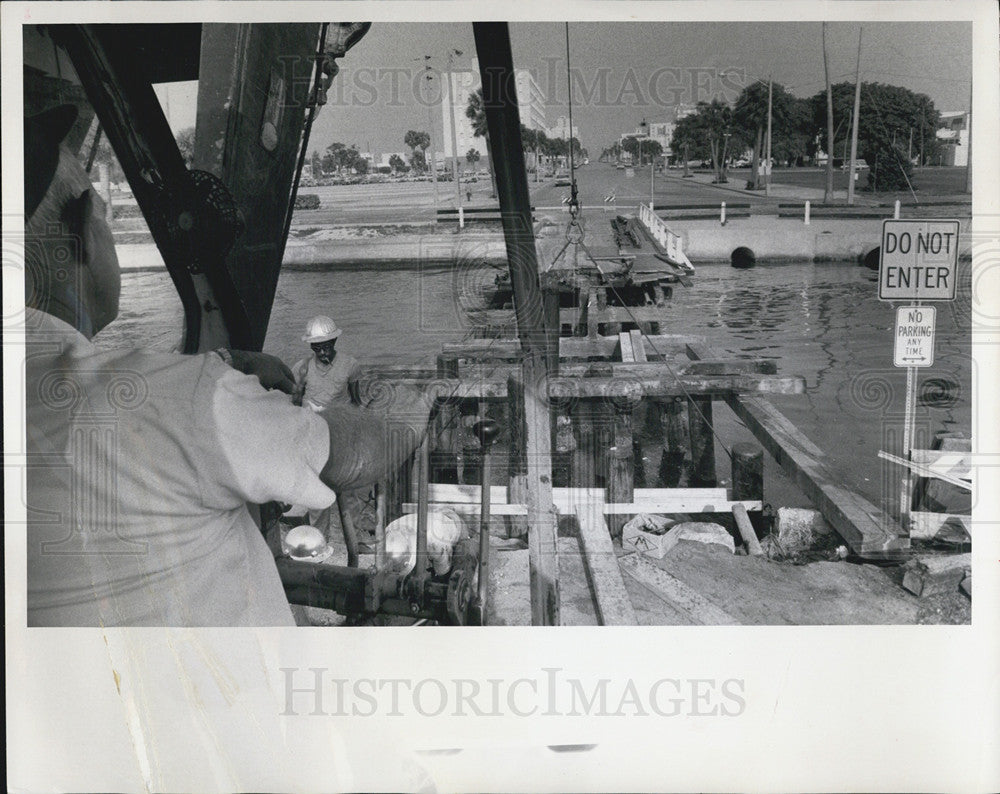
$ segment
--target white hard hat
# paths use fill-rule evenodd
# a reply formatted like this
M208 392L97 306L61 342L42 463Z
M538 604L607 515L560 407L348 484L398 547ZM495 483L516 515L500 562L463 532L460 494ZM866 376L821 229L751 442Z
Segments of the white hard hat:
M320 315L312 318L307 322L305 334L302 338L303 341L309 343L319 343L335 339L341 335L342 331L330 317Z
M440 511L429 511L428 516L428 527L427 538L428 554L436 575L441 575L450 569L453 546L465 535L463 520L454 512L448 509ZM387 525L385 529L386 552L389 559L403 574L408 573L415 567L416 557L417 515L414 513L405 515Z

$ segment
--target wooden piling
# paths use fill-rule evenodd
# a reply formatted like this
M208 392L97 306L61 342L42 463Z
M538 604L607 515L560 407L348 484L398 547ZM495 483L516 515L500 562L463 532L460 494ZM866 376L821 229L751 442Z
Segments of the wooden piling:
M763 449L758 445L746 442L741 442L733 445L731 450L732 458L732 464L731 468L733 500L746 500L763 501Z
M684 398L678 397L655 402L659 406L663 445L658 480L660 487L677 487L682 472L684 460L688 453L689 438L684 418Z
M525 487L527 511L532 625L558 625L560 620L559 571L557 536L557 516L552 497L551 429L544 361L543 356L531 355L526 357L521 375L512 375L508 380L508 393L523 406L523 432L526 467Z
M688 410L690 445L692 457L690 483L691 487L715 487L717 481L712 423L712 397L696 396L688 400Z
M607 489L609 503L631 503L634 499L634 484L635 466L633 444L632 415L633 404L629 401L615 401L614 407L612 445L609 451ZM609 516L610 533L613 538L620 538L626 518L620 515Z
M527 495L526 491L527 469L526 440L524 407L522 389L510 389L510 380L508 380L507 405L507 425L509 437L508 446L508 503L526 503ZM520 516L509 516L507 526L508 537L524 537L528 532L527 518Z
M439 462L443 461L447 467L457 466L461 445L459 422L460 413L458 407L453 400L439 406L434 427L436 436L430 450L438 453L437 457ZM441 379L459 379L459 374L458 358L441 354L437 358L437 376Z

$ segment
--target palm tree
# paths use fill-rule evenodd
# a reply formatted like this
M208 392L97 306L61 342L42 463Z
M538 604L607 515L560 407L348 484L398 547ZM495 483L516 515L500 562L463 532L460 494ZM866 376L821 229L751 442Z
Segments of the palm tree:
M733 114L733 123L750 140L753 151L751 181L755 190L763 187L759 166L761 155L765 145L764 137L767 128L768 114L768 85L761 80L743 89L736 102ZM772 83L772 137L787 137L793 97L779 83Z
M404 144L411 149L411 161L416 171L418 167L426 168L426 157L425 153L430 144L430 137L428 133L423 131L408 130L404 137ZM417 154L418 148L422 156L418 159Z
M472 124L474 136L485 138L487 154L487 164L491 179L491 198L496 198L497 194L494 170L492 164L492 152L485 112L485 107L482 89L481 88L470 94L465 114Z

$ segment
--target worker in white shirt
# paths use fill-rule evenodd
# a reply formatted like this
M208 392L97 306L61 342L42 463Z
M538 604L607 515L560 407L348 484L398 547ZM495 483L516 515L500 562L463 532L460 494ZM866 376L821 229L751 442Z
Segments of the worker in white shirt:
M329 316L320 315L308 320L303 341L310 344L313 355L297 362L293 369L296 379L296 397L304 407L319 411L333 404L351 402L350 385L360 377L361 369L357 360L349 354L336 350L336 341L343 332Z
M27 621L29 626L250 626L295 625L271 554L247 504L277 501L320 509L334 502L334 491L364 488L396 469L421 441L430 407L422 396L398 387L380 412L344 404L316 413L292 405L293 375L277 358L252 351L224 350L192 356L137 349L103 350L90 340L118 315L121 277L112 234L104 220L104 208L80 162L64 142L78 116L74 106L60 106L25 119L25 312L23 317L27 525L20 530L27 546ZM388 447L389 425L403 428L405 443Z

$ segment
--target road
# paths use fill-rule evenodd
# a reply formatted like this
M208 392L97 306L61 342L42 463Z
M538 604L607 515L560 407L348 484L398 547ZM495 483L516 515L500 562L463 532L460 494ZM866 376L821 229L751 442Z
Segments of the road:
M434 220L436 208L455 207L455 192L452 182L442 182L437 185L438 202L431 182L399 182L361 185L302 187L299 192L319 195L320 209L297 212L294 221L297 226L325 226L341 224L401 224L426 223ZM706 184L707 177L702 171L696 178L684 179L680 171L672 169L654 177L653 189L656 206L661 207L696 204L743 203L759 206L800 200L794 192L817 191L820 200L825 182L825 170L818 168L775 169L771 196L743 190L749 175L749 169L730 170L728 184L724 186ZM650 198L649 168L636 169L633 176L606 163L590 163L576 171L580 202L587 208L631 209ZM931 200L938 196L963 196L965 186L965 168L939 168L915 169L914 180L919 201ZM535 207L560 207L570 194L569 186L557 186L553 179L537 181L529 177L531 200ZM463 202L468 206L496 206L496 199L490 199L490 178L482 174L476 183L462 182ZM859 190L856 204L890 203L897 198L908 204L913 200L909 193L871 195ZM836 191L847 191L847 174L837 170L833 186ZM865 185L868 177L861 175L859 185Z

